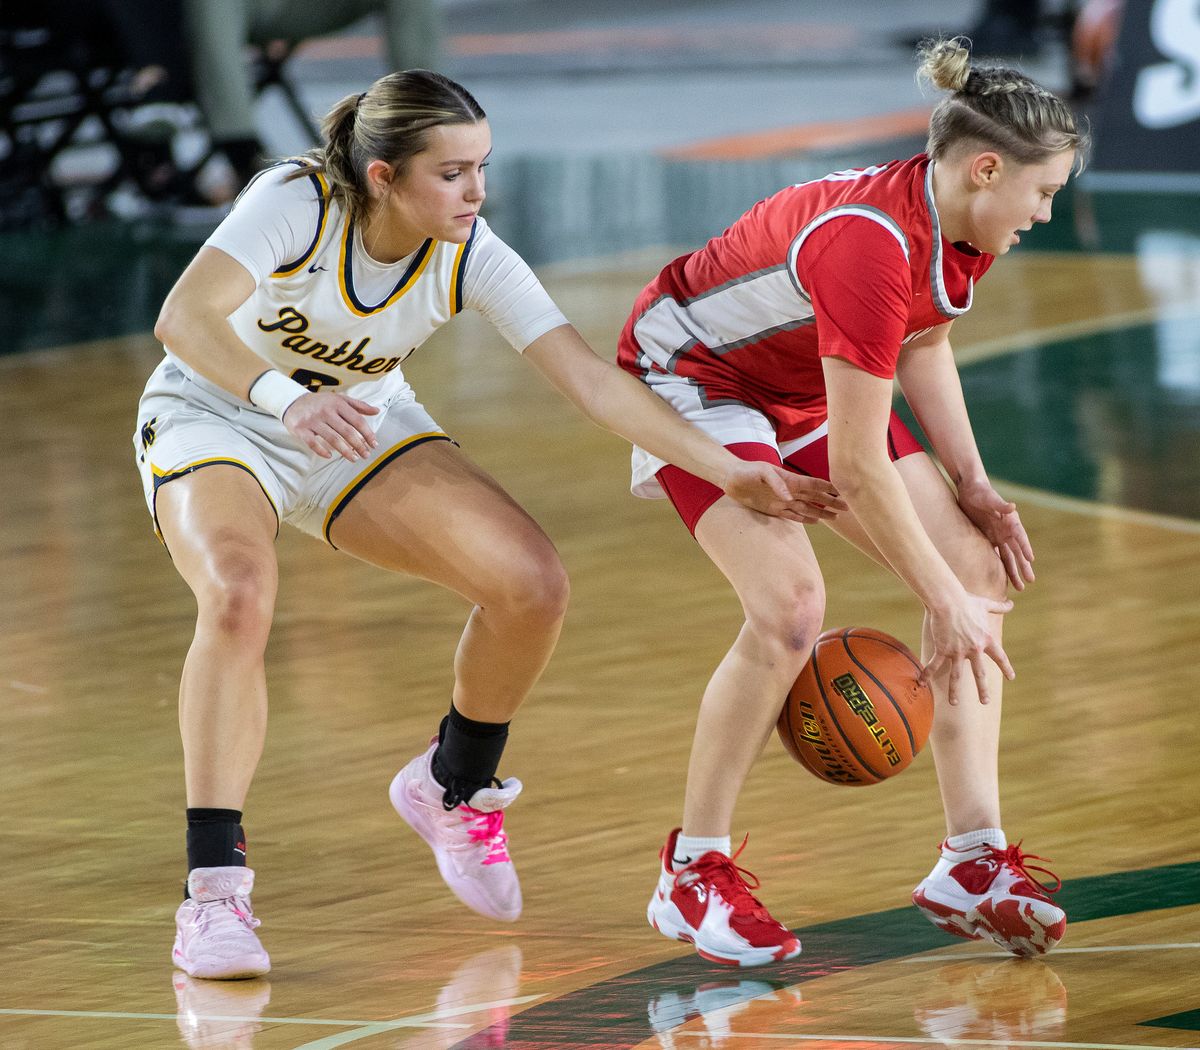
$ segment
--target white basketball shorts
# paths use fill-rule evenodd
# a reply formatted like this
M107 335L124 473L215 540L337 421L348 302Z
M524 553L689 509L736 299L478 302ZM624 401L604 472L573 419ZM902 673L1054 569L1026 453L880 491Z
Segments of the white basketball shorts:
M407 390L400 399L382 406L379 414L364 417L375 431L379 444L363 459L352 462L336 454L330 459L321 458L289 433L280 420L202 380L190 378L167 358L152 375L140 401L134 447L148 507L157 533L156 493L164 484L209 465L224 464L244 469L256 480L279 520L328 542L331 525L353 497L374 474L403 453L431 440L451 440Z

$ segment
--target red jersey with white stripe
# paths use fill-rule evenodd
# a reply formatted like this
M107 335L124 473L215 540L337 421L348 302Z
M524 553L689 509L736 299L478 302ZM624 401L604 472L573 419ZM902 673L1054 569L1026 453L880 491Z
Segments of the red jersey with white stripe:
M923 154L908 160L841 172L785 189L758 204L700 250L671 261L641 294L619 340L618 364L649 383L684 381L693 386L702 405L743 404L766 414L781 442L809 433L827 418L821 356L838 356L880 377L892 378L904 342L965 312L971 305L974 281L988 269L994 257L944 240L932 192L933 163Z

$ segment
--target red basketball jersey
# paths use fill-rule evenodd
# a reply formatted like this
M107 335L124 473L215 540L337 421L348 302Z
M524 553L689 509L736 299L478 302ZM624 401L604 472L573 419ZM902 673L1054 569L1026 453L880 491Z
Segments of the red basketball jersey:
M762 411L773 423L780 441L803 436L827 417L821 356L839 356L880 377L892 378L903 342L965 312L970 307L974 280L986 271L994 257L944 240L932 192L933 163L923 154L908 160L841 172L785 189L758 204L700 250L671 261L642 292L619 340L618 363L652 383L674 377L695 385L703 404L741 403Z

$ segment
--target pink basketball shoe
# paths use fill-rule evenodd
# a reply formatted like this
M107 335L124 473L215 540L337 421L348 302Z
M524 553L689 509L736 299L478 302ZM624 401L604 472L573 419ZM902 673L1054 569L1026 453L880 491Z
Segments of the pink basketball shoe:
M410 761L392 780L388 795L398 814L431 846L440 874L453 893L468 907L485 916L511 922L520 916L523 902L519 882L507 846L503 810L513 802L522 790L522 783L513 777L502 782L500 788L481 788L469 800L448 811L443 806L444 787L432 776L431 763L437 744L436 738L427 751Z
M681 829L673 830L661 852L660 878L646 910L649 923L665 936L692 943L701 957L729 966L755 966L791 958L800 953L800 942L788 929L774 919L751 891L759 886L756 876L733 863L745 844L731 858L717 851L708 852L677 870L672 865L676 839Z
M1061 880L1047 869L1025 863L1029 859L1044 859L1021 851L1019 844L1002 849L986 844L959 852L942 843L940 857L932 872L913 890L912 901L932 923L950 934L967 939L988 938L1002 948L1017 955L1029 957L1046 953L1064 937L1066 914L1049 896L1060 888ZM1043 885L1031 874L1034 870L1055 879L1053 888Z
M177 932L172 955L174 964L192 977L211 979L240 979L261 976L270 970L269 957L254 931L261 923L253 916L250 901L255 872L239 865L193 869L188 876L188 890L190 897L179 906L176 915Z

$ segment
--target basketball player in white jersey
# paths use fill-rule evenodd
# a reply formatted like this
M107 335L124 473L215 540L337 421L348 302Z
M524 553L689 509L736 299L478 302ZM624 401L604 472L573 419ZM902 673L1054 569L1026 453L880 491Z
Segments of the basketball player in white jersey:
M1014 673L1000 641L1009 583L1019 591L1032 579L1033 552L1015 507L992 488L976 448L949 342L952 321L970 307L975 281L1036 222L1050 221L1052 199L1073 171L1083 138L1064 103L1013 69L971 66L965 46L942 40L924 48L922 73L950 94L933 111L927 154L790 187L758 204L701 250L671 262L643 292L622 334L617 360L687 418L743 457L775 463L834 482L851 509L828 523L834 530L898 575L926 607L922 654L937 706L931 738L948 829L937 864L913 894L914 903L939 927L964 938L986 937L1018 955L1044 953L1064 935L1065 916L1001 826L997 763L1001 684ZM701 546L730 581L745 611L746 623L704 692L688 773L682 826L668 836L647 918L660 933L693 943L702 957L747 967L795 956L801 944L750 892L758 885L730 856L732 814L738 794L823 626L824 584L806 530L784 520L755 517L682 467L638 449L634 456L634 493L669 497ZM895 377L954 485L952 490L891 407Z
M740 506L811 522L844 508L830 484L736 457L672 411L634 378L594 354L554 305L524 262L479 217L491 140L485 115L466 89L439 75L419 70L389 75L338 104L325 120L325 148L257 176L170 291L155 329L167 352L141 397L135 446L154 526L198 603L197 627L179 690L187 795L188 880L173 952L174 963L193 977L225 979L260 975L270 968L250 905L254 874L247 865L242 807L263 746L266 717L264 654L276 594L274 539L284 521L375 566L422 577L464 595L475 604L457 651L452 705L432 743L397 774L389 791L394 807L432 849L443 879L466 906L506 922L519 916L523 902L503 827L503 812L522 789L518 779L495 779L510 720L540 675L555 645L567 602L567 579L554 547L533 520L457 447L417 401L400 368L405 357L459 310L477 309L570 400L593 419L716 485Z

